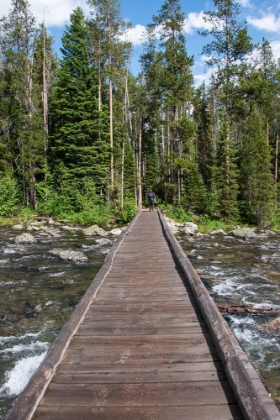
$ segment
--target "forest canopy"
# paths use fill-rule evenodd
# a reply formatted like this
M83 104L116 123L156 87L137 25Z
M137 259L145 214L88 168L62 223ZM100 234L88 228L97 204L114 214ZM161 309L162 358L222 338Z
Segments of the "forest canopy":
M219 220L229 223L252 223L262 226L280 227L279 194L279 143L280 71L268 41L264 39L260 45L253 45L246 23L240 19L240 5L233 0L214 0L210 11L204 13L204 18L211 28L201 33L205 43L201 52L208 57L206 64L213 70L209 84L196 87L193 80L194 58L188 54L186 37L183 29L185 17L179 0L164 0L160 9L147 26L140 59L141 70L138 75L132 74L130 67L133 46L122 37L130 25L121 18L121 3L117 0L87 0L92 14L88 18L79 6L73 12L63 34L59 59L53 49L53 41L44 24L36 22L27 0L12 0L9 14L0 19L1 64L0 69L0 216L20 215L28 210L39 215L66 218L82 224L98 223L105 226L112 218L120 223L129 222L139 208L146 205L147 190L153 189L157 197L157 204L170 209L182 220Z

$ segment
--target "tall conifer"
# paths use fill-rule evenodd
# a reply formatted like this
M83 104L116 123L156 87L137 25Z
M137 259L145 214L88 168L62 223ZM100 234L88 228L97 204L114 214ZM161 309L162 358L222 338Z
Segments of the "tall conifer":
M106 185L106 176L109 166L108 134L106 129L107 115L98 110L98 92L96 68L92 64L90 60L89 39L88 27L82 10L78 7L73 12L70 18L71 24L67 27L62 39L62 46L61 50L62 56L56 79L52 103L53 134L52 153L55 164L55 172L58 176L63 176L69 179L72 186L80 189L86 179L92 179L96 185L97 192L101 193Z

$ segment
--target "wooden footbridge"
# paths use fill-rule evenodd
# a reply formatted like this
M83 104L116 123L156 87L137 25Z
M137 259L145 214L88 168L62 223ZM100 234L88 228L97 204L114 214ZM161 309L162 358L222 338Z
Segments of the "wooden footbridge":
M280 414L255 370L228 327L189 261L159 212L141 211L114 244L102 268L83 297L73 314L48 352L45 359L20 396L6 420L182 420L237 420L246 419L257 420L280 419Z

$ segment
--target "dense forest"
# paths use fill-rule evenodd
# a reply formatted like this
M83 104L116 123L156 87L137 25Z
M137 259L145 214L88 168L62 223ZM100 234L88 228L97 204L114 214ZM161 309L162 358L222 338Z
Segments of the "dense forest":
M261 45L254 45L248 33L246 22L240 19L240 5L232 0L214 0L213 9L205 13L204 18L212 28L200 34L206 40L202 52L208 59L206 64L214 70L209 84L195 87L191 70L195 59L187 54L187 43L183 30L184 18L179 0L165 0L157 15L151 17L143 42L143 52L140 58L141 72L137 75L131 74L130 65L133 48L124 35L129 25L121 17L121 3L117 0L87 0L92 14L87 18L80 6L74 10L64 31L60 56L55 55L52 39L43 23L36 23L26 0L12 0L9 14L0 19L0 191L0 216L21 215L28 211L41 215L68 219L85 224L96 223L105 225L113 217L119 223L130 221L137 209L144 205L148 189L152 188L156 192L157 202L187 220L219 220L229 223L250 223L277 228L280 224L279 193L279 145L280 71L271 51L270 44L264 38Z

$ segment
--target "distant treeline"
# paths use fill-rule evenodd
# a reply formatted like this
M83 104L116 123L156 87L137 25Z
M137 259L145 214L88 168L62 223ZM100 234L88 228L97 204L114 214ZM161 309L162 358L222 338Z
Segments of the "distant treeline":
M141 205L150 187L156 192L158 202L181 207L187 212L228 221L237 221L277 226L280 221L278 201L279 191L278 180L280 97L280 71L273 57L270 45L264 38L262 45L254 46L247 30L246 22L239 20L239 5L232 0L214 0L213 9L203 15L211 28L200 34L206 39L202 53L209 58L206 64L214 69L210 83L196 88L193 81L192 67L195 59L188 55L184 33L184 17L179 0L166 0L146 29L143 52L140 58L141 72L136 76L130 73L130 62L133 51L131 43L124 41L128 24L121 17L119 0L88 0L92 13L88 20L80 6L74 10L63 34L60 60L56 55L44 23L38 25L31 13L28 2L24 0L12 0L10 14L0 20L0 216L16 215L25 208L30 208L41 214L59 217L72 215L73 219L87 223L110 220L112 211L120 222L130 220Z

